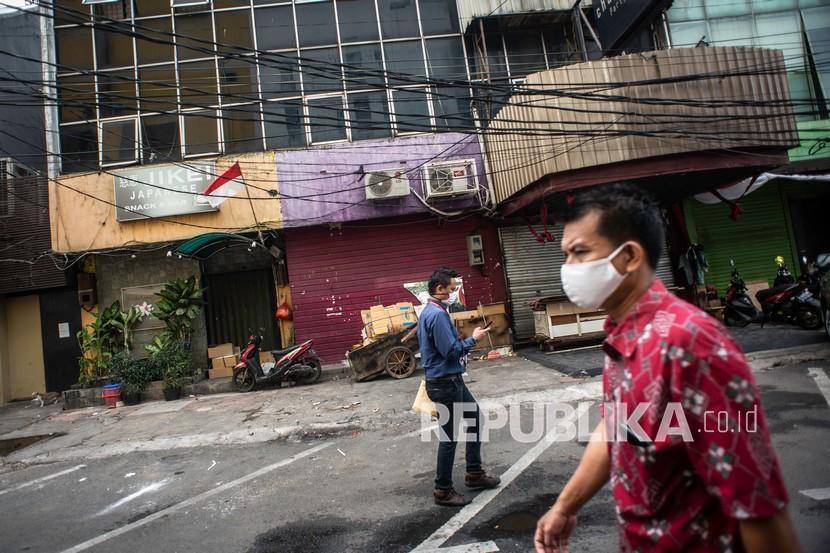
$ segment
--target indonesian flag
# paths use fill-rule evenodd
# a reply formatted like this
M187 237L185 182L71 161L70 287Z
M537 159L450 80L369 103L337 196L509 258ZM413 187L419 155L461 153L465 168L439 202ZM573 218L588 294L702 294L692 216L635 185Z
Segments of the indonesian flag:
M204 190L203 195L198 197L198 201L209 203L211 207L216 208L229 197L237 194L245 188L245 184L242 176L241 169L238 162L236 162Z

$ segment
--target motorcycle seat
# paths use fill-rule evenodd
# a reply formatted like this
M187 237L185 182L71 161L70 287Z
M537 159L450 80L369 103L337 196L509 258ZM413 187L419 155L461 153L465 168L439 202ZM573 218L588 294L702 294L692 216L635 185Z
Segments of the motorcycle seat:
M296 346L294 346L284 349L271 350L272 355L274 356L275 360L279 360L280 358L296 348Z
M755 295L759 302L763 302L768 298L775 295L780 293L794 286L793 284L782 284L771 288L759 290Z

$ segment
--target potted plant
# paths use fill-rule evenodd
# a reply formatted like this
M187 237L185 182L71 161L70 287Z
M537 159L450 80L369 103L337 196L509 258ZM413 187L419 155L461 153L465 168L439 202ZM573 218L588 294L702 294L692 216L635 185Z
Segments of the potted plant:
M155 340L147 348L151 353L151 360L160 370L162 374L164 398L169 401L181 398L181 391L186 379L191 374L190 357L186 343L181 340L169 340L165 341ZM164 344L159 348L159 343Z
M150 380L150 375L147 360L134 360L128 351L121 351L112 357L110 364L110 369L113 374L121 383L121 398L126 405L134 405L140 402L141 394L146 388Z
M143 316L141 312L135 306L125 311L122 309L120 301L116 301L99 312L93 313L95 319L76 334L82 354L79 360L80 373L79 382L83 387L99 385L108 380L113 371L113 359L119 350L128 351L132 349L132 329ZM124 363L126 358L122 358L116 365Z

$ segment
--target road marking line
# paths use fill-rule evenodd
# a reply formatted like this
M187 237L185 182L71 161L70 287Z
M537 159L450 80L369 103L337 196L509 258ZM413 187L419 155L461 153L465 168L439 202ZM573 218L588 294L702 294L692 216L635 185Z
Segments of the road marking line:
M163 480L149 485L115 502L111 505L102 510L92 517L104 515L145 494L156 490L166 485L167 480Z
M817 488L819 489L800 490L799 493L816 500L821 501L830 499L830 488Z
M182 509L190 506L202 500L213 496L266 474L271 471L318 452L332 445L333 442L318 445L281 461L262 468L236 480L224 484L181 502L137 520L131 523L88 540L63 551L62 553L77 553L88 549L106 541Z
M808 368L809 375L815 380L820 392L821 392L830 407L830 378L824 370L820 368Z
M501 485L497 488L483 491L423 542L410 553L425 553L432 550L437 550L477 514L527 468L556 441L556 437L566 429L566 425L572 424L586 413L591 405L581 402L571 417L562 421L539 442L525 454L501 476Z
M13 487L2 490L0 490L0 495L18 490L65 475L87 467L84 463L76 466L45 477L38 478L28 482L23 483Z
M488 541L484 542L454 546L445 548L425 550L423 553L494 553L500 551L497 545L492 541Z

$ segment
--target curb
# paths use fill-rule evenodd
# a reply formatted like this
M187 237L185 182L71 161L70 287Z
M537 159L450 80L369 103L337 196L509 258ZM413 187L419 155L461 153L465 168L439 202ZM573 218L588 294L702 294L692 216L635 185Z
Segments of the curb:
M798 363L817 361L826 361L830 360L830 342L826 343L821 343L755 352L746 355L747 360L754 370L768 370L779 366Z
M50 451L41 452L29 457L18 457L12 454L0 463L0 467L5 465L30 466L66 461L102 459L125 454L195 448L211 445L235 445L240 446L279 441L295 441L333 438L365 430L363 426L350 422L341 423L316 423L301 425L239 430L228 433L200 434L151 439L132 442L128 441L107 445L86 445L70 447L60 447Z

